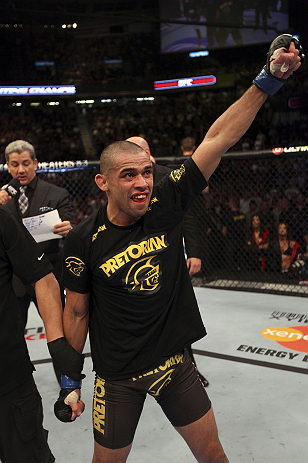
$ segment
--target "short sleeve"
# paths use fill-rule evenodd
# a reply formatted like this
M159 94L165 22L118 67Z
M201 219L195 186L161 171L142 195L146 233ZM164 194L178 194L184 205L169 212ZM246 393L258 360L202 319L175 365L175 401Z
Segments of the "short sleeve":
M61 282L69 290L84 294L90 292L91 279L90 276L90 271L87 267L86 262L86 256L87 254L84 241L72 230L66 235L63 251L63 272Z

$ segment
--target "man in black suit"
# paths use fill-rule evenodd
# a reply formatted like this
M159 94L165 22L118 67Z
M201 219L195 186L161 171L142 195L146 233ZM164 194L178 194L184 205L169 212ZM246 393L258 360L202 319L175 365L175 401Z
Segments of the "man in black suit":
M63 239L54 239L38 243L41 249L53 265L56 278L60 282L62 270L61 253L61 243L67 234L76 224L75 214L70 200L68 191L55 185L49 183L42 180L36 176L36 172L38 161L35 155L34 147L26 141L22 140L17 140L10 143L5 150L5 155L9 173L20 181L20 192L12 198L5 189L0 190L0 204L15 213L21 220L26 217L31 217L46 213L53 210L57 210L61 219L60 223L54 224L52 231L55 235L59 235ZM26 327L28 310L31 300L36 304L35 293L32 286L24 286L16 276L14 279L14 289L18 299L22 315L22 325ZM61 287L61 296L64 307L64 291Z

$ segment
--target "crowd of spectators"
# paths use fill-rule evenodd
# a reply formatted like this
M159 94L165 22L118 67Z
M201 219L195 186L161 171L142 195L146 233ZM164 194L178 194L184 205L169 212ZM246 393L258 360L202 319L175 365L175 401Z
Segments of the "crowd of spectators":
M179 144L182 137L193 136L200 143L206 132L215 119L235 100L235 89L224 89L222 90L213 90L181 92L170 95L155 95L153 101L136 101L136 98L121 98L106 104L96 103L91 107L83 108L86 126L94 147L94 158L98 159L103 148L113 142L134 135L143 136L149 141L154 157L180 156ZM88 155L83 145L78 117L81 111L80 106L60 101L59 106L48 106L43 102L36 108L24 102L22 107L10 106L7 101L0 112L0 161L2 159L5 145L18 138L26 139L37 148L39 161L86 159ZM268 101L244 137L230 151L258 151L275 147L303 146L307 144L307 115L305 110L293 110L274 111L275 100Z
M273 158L255 160L250 159L242 160L223 160L210 182L210 191L202 195L203 208L199 206L195 212L198 218L203 247L202 261L206 263L202 268L202 273L207 279L220 276L261 281L289 281L306 283L308 276L308 206L307 171L308 163L305 157ZM255 168L256 161L262 164L263 170L261 175Z
M101 91L130 89L131 83L153 92L153 80L200 75L234 76L234 86L221 88L208 87L204 90L156 94L153 102L137 102L132 92L132 98L120 98L108 104L100 104L100 98L93 96L95 100L93 107L84 108L88 130L94 146L94 156L98 158L102 149L111 142L134 135L144 136L148 140L155 157L178 156L180 139L190 134L199 143L214 120L251 84L252 80L264 63L267 45L255 47L251 54L240 48L204 58L189 59L187 54L160 54L159 33L148 33L129 35L114 35L83 38L73 30L27 29L0 30L9 61L0 74L0 83L6 85L51 85L68 84L93 86ZM8 99L0 112L0 158L3 157L3 146L16 138L26 138L37 147L39 160L72 159L87 158L88 153L83 144L75 101L60 100L60 106L46 107L42 101L40 106L34 108L25 103L21 108L9 108ZM261 150L279 146L297 146L306 144L307 120L307 72L304 68L279 91L278 95L268 100L245 136L233 147L233 151ZM297 109L288 109L289 97L299 97L302 105ZM36 66L36 61L54 63L54 65Z
M71 160L84 158L84 148L82 142L75 109L66 105L60 107L48 106L41 104L38 106L30 106L29 103L21 106L12 106L7 103L2 106L0 113L0 163L5 163L4 151L6 146L12 141L19 139L24 139L31 143L36 149L36 153L39 161Z
M209 87L203 90L155 94L153 100L137 101L133 93L131 97L112 98L104 105L97 97L92 105L78 107L73 100L59 100L59 105L49 106L42 100L38 106L31 106L29 100L20 106L13 106L9 100L1 102L0 121L0 163L4 163L4 147L15 139L26 139L35 146L39 161L71 160L86 159L88 155L82 140L82 131L87 130L94 147L94 159L98 159L103 148L112 142L132 136L144 136L151 147L152 155L156 158L181 157L180 140L186 136L193 136L198 145L212 123L249 85L264 63L263 53L246 55L242 61L237 50L236 60L226 62L211 58L192 60L175 55L160 56L158 38L145 34L128 37L115 36L79 39L70 34L26 33L20 31L19 39L8 43L17 52L11 56L17 58L19 65L15 68L11 66L6 74L1 74L1 84L90 84L106 87L111 84L122 89L136 83L142 85L153 80L206 74L235 75L234 86L222 88ZM296 261L304 262L308 239L308 217L307 162L305 157L273 157L225 158L211 179L209 193L203 195L203 208L197 212L203 236L203 260L206 264L201 271L207 276L225 269L236 271L249 269L260 276L270 273L290 273ZM281 89L277 96L269 98L244 137L232 148L232 152L257 152L275 147L307 146L307 124L306 97L307 73L304 69ZM47 179L69 189L74 203L77 220L81 221L107 200L95 187L92 173L77 172L60 174L48 174ZM287 251L288 268L282 268L282 257L278 251L288 242L290 250L296 247L296 252ZM287 108L290 97L300 97L301 103L297 109ZM40 67L33 65L37 61L54 61L55 65ZM110 65L107 60L119 61ZM85 125L80 125L80 114Z

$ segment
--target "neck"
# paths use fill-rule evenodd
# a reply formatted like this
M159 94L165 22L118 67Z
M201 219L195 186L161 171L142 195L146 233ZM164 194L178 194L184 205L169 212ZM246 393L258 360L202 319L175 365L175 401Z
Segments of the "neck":
M135 217L124 214L118 211L113 211L111 207L109 207L109 202L107 205L107 217L108 219L113 225L125 227L132 225L137 222L140 218L141 217Z

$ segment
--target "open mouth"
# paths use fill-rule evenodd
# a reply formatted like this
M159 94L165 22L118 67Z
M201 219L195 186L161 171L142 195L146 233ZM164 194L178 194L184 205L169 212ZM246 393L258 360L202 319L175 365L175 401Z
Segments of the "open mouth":
M139 193L141 194L136 194L131 196L131 200L137 203L143 203L145 202L147 198L147 194L143 193Z

